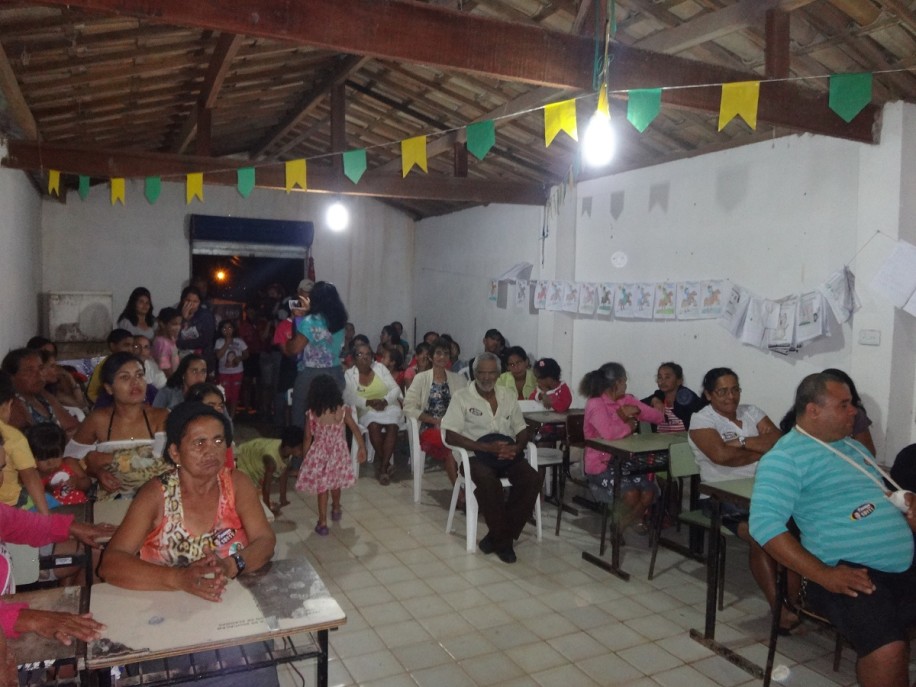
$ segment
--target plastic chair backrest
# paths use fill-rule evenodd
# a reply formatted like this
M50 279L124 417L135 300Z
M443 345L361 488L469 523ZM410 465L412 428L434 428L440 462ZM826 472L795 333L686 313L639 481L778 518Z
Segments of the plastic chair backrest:
M699 469L697 465L693 451L687 442L670 445L669 454L669 470L671 477L675 478L687 477L699 474Z

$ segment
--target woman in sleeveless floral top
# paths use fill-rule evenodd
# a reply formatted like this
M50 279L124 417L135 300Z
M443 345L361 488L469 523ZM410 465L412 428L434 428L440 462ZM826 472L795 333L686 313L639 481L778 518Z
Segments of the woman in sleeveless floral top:
M174 465L173 469L144 485L133 501L123 522L107 547L99 571L101 577L111 584L131 589L154 590L182 590L212 601L219 600L228 581L241 573L257 570L269 561L273 554L276 539L262 509L256 489L247 476L225 467L225 453L232 439L231 426L223 414L201 403L185 402L173 409L166 423L166 459Z

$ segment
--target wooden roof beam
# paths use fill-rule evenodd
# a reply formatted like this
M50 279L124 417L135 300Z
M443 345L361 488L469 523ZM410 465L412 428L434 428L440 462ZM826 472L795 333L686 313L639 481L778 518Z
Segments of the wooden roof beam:
M209 110L213 108L226 77L231 63L241 46L243 37L237 34L222 33L219 37L210 60L197 103L189 114L177 137L174 148L176 152L183 153L197 133L197 126L203 110Z
M118 149L103 150L72 146L49 146L32 142L8 141L8 156L2 162L3 167L36 171L49 168L58 169L69 175L80 174L98 178L144 178L151 175L180 180L188 173L203 172L205 183L232 186L237 184L237 169L251 164L243 160L140 152ZM540 205L546 201L546 190L542 185L467 178L463 179L438 177L413 173L404 178L399 174L366 173L357 186L328 168L309 166L308 192L404 199L431 200L480 204L497 203ZM256 187L279 190L285 189L285 168L283 162L257 167Z
M272 131L257 144L252 153L252 159L258 159L263 157L306 118L331 92L334 87L345 82L348 77L368 62L369 58L353 55L340 58L337 65L325 78L318 82L314 86L301 100L286 118Z
M594 42L588 38L468 14L405 0L298 0L294 3L277 3L273 0L236 0L230 4L218 0L45 0L48 4L105 12L120 12L156 21L308 44L336 51L423 64L486 75L492 78L591 91ZM869 104L849 125L829 113L826 94L810 95L811 91L792 82L762 85L758 120L823 135L873 143L879 108ZM611 75L612 89L689 86L761 79L758 74L724 68L615 44ZM720 90L716 87L667 90L664 99L669 105L718 112L720 104ZM786 0L790 6L800 6L811 0Z
M26 102L6 53L0 44L0 89L7 102L12 121L22 132L27 139L38 140L40 136L36 121Z

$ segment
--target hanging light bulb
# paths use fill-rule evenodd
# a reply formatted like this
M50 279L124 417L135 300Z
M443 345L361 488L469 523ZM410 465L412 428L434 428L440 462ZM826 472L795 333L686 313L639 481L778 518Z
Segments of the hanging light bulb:
M349 221L349 212L345 205L340 200L336 200L328 209L326 215L326 221L330 229L335 232L340 232L347 228Z
M599 91L598 104L596 111L590 120L586 130L583 142L583 156L587 164L592 167L603 167L610 163L616 149L616 136L611 124L607 93L607 87L604 83Z

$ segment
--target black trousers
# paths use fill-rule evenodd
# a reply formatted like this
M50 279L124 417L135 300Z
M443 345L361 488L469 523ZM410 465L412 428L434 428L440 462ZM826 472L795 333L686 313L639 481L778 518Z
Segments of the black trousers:
M475 486L474 493L489 530L489 535L495 549L499 550L510 546L519 536L532 511L541 491L543 476L524 459L520 457L494 465L492 461L485 458L470 457L471 478ZM504 498L504 491L500 480L504 476L511 484L508 499Z

